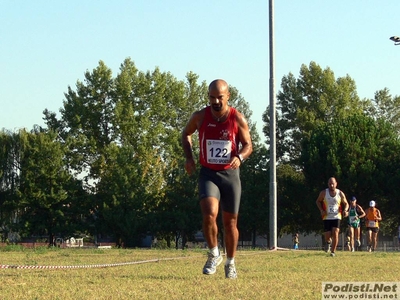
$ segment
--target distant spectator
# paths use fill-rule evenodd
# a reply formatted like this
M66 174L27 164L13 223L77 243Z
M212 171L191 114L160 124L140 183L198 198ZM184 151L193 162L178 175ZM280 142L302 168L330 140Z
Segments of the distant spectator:
M293 248L294 250L298 250L299 248L299 235L300 234L296 233L293 236Z

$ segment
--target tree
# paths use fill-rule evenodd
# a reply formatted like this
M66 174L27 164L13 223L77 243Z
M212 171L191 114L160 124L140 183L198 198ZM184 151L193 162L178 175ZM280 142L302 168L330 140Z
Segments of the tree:
M85 71L85 82L76 81L76 92L69 86L68 91L65 95L66 100L64 101L63 106L60 110L61 115L61 119L57 119L56 114L44 109L44 119L49 129L58 133L58 141L69 147L68 156L70 170L83 177L87 189L91 189L94 186L90 183L99 179L101 170L99 169L104 158L101 151L115 139L115 132L113 108L115 107L114 96L114 83L111 70L101 60L98 67L91 72Z
M14 223L17 210L17 200L16 191L19 184L20 166L20 162L21 144L19 134L10 132L2 131L0 134L0 166L1 164L0 173L0 223L2 234L2 240L5 240L11 227L10 225Z
M307 66L301 65L299 79L290 73L282 78L281 89L277 96L277 121L278 193L280 216L284 230L295 230L289 217L291 213L296 213L299 207L306 208L311 203L315 203L315 197L321 189L325 188L327 179L331 176L338 177L340 187L347 193L354 194L366 204L371 198L376 197L384 208L389 210L387 224L393 224L394 213L399 213L395 200L399 196L394 184L399 178L398 164L399 158L395 154L398 150L399 116L400 112L399 97L392 97L386 88L375 93L374 99L359 99L355 83L349 75L335 79L334 73L328 68L323 69L313 61ZM313 226L309 221L320 216L310 206L311 212L302 222L304 231L312 230ZM269 106L263 115L265 125L263 130L269 144ZM303 197L294 197L298 184L304 181ZM286 210L286 203L290 203L290 199L296 202L291 204L293 210ZM293 180L290 189L285 185Z
M303 141L301 159L304 173L308 186L316 188L315 192L326 185L326 180L333 175L338 179L339 184L348 197L356 194L360 205L367 206L370 200L374 199L379 202L381 211L385 212L387 221L398 216L400 208L397 199L399 195L395 187L396 182L399 178L399 155L400 143L398 135L392 124L380 119L376 120L364 115L358 114L341 119L337 119L333 122L322 124L313 130L311 135Z
M298 232L309 233L321 230L320 225L321 224L314 222L321 217L317 214L318 210L315 209L315 200L317 196L308 187L305 183L305 177L303 173L289 164L280 164L277 168L278 219L278 225L279 227L278 234L292 234Z
M17 189L18 202L17 206L18 210L19 226L19 232L28 235L48 235L50 244L52 244L54 235L60 231L62 226L65 226L66 220L64 213L71 203L66 188L67 183L71 178L65 167L64 157L65 153L61 144L55 142L57 135L53 132L35 132L31 133L21 130L19 133L21 141L21 158L20 183Z
M256 247L256 237L259 235L265 235L269 233L269 220L268 222L269 211L268 196L269 186L268 182L269 178L269 171L267 167L268 162L266 149L257 143L257 137L253 142L253 152L249 158L240 166L240 173L242 181L242 193L240 211L238 222L238 226L240 235L240 240L246 240L251 237L253 247Z
M301 143L303 138L307 138L312 130L319 125L328 122L351 115L355 113L361 113L362 109L362 103L357 95L355 82L348 75L336 79L332 70L328 68L323 69L313 61L309 66L301 65L299 80L291 73L283 77L281 85L282 91L278 92L277 97L277 155L278 161L288 161L298 165L301 151ZM265 123L263 131L267 139L267 144L269 141L269 106L262 116Z
M177 234L189 239L198 228L198 218L188 217L188 209L193 210L193 200L197 199L195 178L188 178L183 170L184 160L181 144L181 131L193 112L207 105L207 86L204 82L198 83L198 76L191 72L187 74L186 81L178 80L168 72L162 72L157 68L152 71L142 72L138 70L132 60L128 58L121 65L118 75L113 79L110 69L102 62L91 72L85 72L85 82L77 82L75 91L69 87L63 107L60 111L61 117L57 118L56 114L45 110L45 120L49 130L57 132L59 141L69 149L66 153L68 168L73 170L75 176L82 176L88 191L94 195L91 211L95 212L97 220L101 220L118 239L126 245L137 245L141 236L151 229L153 234L169 238ZM231 87L231 101L248 119L251 115L248 104L235 88ZM250 127L256 137L255 127L250 121Z
M392 97L390 94L389 89L385 88L384 89L376 92L373 100L366 101L366 104L364 109L366 114L370 116L376 120L379 119L385 120L392 124L399 134L400 132L400 96Z
M204 98L205 85L198 86L196 81L198 77L190 72L187 77L187 84L178 80L169 73L163 73L157 68L152 72L139 72L131 59L126 59L120 67L120 72L114 80L111 76L111 72L102 61L93 72L85 72L85 83L77 82L77 92L69 87L64 106L61 110L61 118L57 119L56 114L48 111L44 112L47 126L59 133L60 141L69 147L69 161L71 169L75 170L77 175L82 174L89 190L96 194L93 210L97 216L112 228L114 233L127 245L137 242L134 237L151 227L149 222L145 222L144 214L150 215L169 200L165 197L166 184L177 167L183 165L180 144L180 133L177 129L182 128L183 124L190 115L189 110L198 107Z
M97 185L97 192L96 196L97 202L96 209L105 223L122 246L139 246L141 233L148 231L146 218L160 199L162 192L161 182L157 182L157 176L154 176L154 180L148 181L152 176L162 171L163 167L160 160L158 162L154 161L150 171L147 166L148 160L145 152L142 156L136 154L132 147L126 145L120 146L113 144L106 149L108 161L105 165L102 172L102 179ZM150 152L147 156L153 156ZM143 165L146 167L139 167Z

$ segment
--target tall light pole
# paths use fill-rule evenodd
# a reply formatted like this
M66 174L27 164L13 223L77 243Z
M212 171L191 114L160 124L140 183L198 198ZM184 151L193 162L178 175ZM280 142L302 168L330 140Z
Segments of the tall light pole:
M270 249L277 249L277 195L276 172L276 120L275 88L274 77L274 0L269 0L269 45L270 67L269 91L270 105L270 177L269 189L270 211L269 225L270 227L270 234L269 238L270 244Z

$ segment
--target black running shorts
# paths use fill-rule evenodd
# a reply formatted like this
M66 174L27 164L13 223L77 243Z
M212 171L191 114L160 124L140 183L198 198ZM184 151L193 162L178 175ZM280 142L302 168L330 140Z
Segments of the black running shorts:
M378 233L379 229L378 227L367 227L366 230L368 231L372 231L374 233Z
M327 220L323 220L324 228L324 232L328 232L332 231L333 228L340 228L340 220L338 219L331 219Z
M241 195L241 188L240 173L239 169L228 169L220 171L215 171L206 167L202 167L200 171L199 182L199 194L200 200L207 197L212 197L216 198L220 201L221 209L225 212L237 214L239 210Z

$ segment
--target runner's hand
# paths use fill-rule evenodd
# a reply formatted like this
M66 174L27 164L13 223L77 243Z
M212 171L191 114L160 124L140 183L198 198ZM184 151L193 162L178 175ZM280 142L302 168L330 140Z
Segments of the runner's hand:
M186 159L185 165L185 169L188 174L191 175L195 172L196 168L195 163L193 158L189 159Z

